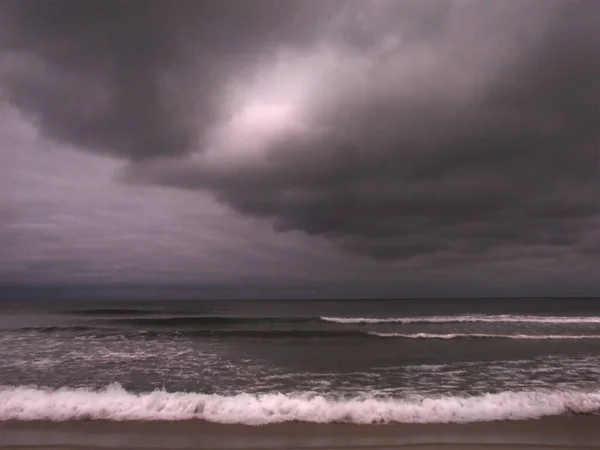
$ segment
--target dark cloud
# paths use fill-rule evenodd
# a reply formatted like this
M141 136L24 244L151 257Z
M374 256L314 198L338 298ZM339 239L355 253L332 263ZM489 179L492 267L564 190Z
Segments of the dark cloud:
M456 1L285 2L249 1L242 4L223 2L3 2L11 16L9 31L4 33L3 91L10 102L35 117L42 131L52 138L132 160L123 175L128 179L187 189L204 189L238 212L271 220L278 231L298 230L330 239L345 250L383 260L411 261L430 267L532 261L570 262L589 266L599 264L600 187L598 150L600 146L600 4L596 1L502 1L476 2ZM237 116L226 108L227 88L237 83L250 93L260 90L258 107L252 103Z
M269 0L255 0L233 5L218 1L142 1L94 0L83 3L76 0L46 1L2 1L2 12L7 23L3 37L4 54L2 84L7 99L30 114L47 136L92 150L135 159L164 155L184 154L192 150L196 136L215 119L218 107L212 94L223 74L240 70L239 65L255 63L268 48L268 42L303 41L309 31L300 26L309 18L314 1L292 3Z

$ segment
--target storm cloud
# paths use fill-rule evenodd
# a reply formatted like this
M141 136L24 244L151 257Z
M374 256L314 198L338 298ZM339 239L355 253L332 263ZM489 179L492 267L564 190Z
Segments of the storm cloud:
M297 231L329 240L344 252L413 267L432 268L482 265L533 264L543 271L567 264L587 270L600 267L600 4L596 0L452 1L264 1L65 1L6 1L1 1L3 17L1 75L3 99L24 113L48 139L121 160L117 181L204 192L241 215L265 219L279 232Z

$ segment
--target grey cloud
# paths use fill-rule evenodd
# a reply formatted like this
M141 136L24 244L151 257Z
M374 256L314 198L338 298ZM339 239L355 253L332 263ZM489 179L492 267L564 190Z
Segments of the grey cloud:
M0 109L0 134L3 144L0 149L0 287L8 284L133 285L164 284L201 286L214 285L235 287L239 293L244 286L280 283L286 285L311 283L326 280L342 284L345 279L361 276L371 279L375 264L360 264L342 259L325 243L311 241L300 233L275 235L260 222L233 214L201 194L144 186L132 186L114 183L111 177L119 163L115 160L55 147L37 138L16 114Z
M344 250L384 260L408 261L428 267L544 260L557 266L565 259L587 268L598 264L597 235L600 213L599 191L600 5L594 0L572 1L406 2L306 2L302 12L278 2L251 2L256 22L234 8L204 10L209 3L152 3L144 9L147 21L132 20L140 3L106 3L113 9L90 31L85 31L85 13L74 11L70 22L48 20L49 11L18 7L9 37L12 59L3 86L10 102L35 116L48 136L130 159L123 176L128 180L210 192L216 199L243 214L269 219L279 231L295 230L327 238ZM263 66L267 72L275 50L286 47L294 49L282 60L294 67L294 55L326 53L312 65L318 81L308 89L306 129L285 131L260 146L260 156L247 158L243 142L228 162L210 161L202 144L223 121L219 101L231 74L239 79ZM189 94L191 106L165 98L156 81L166 70L178 91ZM72 3L61 2L47 8L59 10ZM85 108L98 102L104 105L88 113ZM339 58L331 63L323 46ZM115 32L103 39L110 22ZM65 46L64 39L75 39L77 43ZM290 71L291 82L303 86ZM33 37L30 25L40 23ZM74 97L74 104L59 100Z
M302 41L309 30L299 26L309 19L316 2L281 2L270 0L254 0L233 5L218 1L142 1L94 0L87 2L64 0L56 2L16 1L4 0L0 6L7 25L1 37L3 50L2 79L3 93L10 102L30 114L47 136L92 150L127 158L140 159L157 156L185 154L193 150L196 136L218 115L217 99L212 95L224 74L241 70L239 64L255 63L271 42Z

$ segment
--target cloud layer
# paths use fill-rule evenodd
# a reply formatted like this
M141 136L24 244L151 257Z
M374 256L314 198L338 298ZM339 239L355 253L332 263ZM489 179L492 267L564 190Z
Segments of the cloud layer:
M47 138L123 160L120 181L203 191L242 215L266 219L279 231L295 230L328 239L343 251L412 267L430 268L522 264L550 272L564 263L587 270L600 264L600 182L598 153L600 146L600 4L594 0L460 1L396 0L287 2L251 0L234 7L226 2L173 2L65 1L55 2L3 2L1 77L4 98L30 118Z

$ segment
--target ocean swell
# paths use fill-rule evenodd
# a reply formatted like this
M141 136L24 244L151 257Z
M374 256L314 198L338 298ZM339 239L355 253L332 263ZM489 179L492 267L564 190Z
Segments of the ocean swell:
M342 317L321 317L322 321L341 324L373 324L396 323L410 324L429 323L475 323L479 322L486 323L528 323L551 324L600 324L600 317L550 316L508 315L469 315L453 316L412 316L389 318Z
M501 339L524 340L593 340L600 339L600 335L568 335L564 334L546 335L532 334L528 335L522 334L507 334L455 333L442 334L428 333L415 333L411 334L399 333L390 333L368 332L368 334L375 337L386 338L415 339L434 339L443 340L466 339Z

